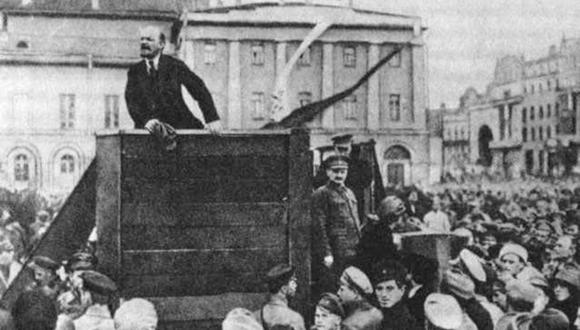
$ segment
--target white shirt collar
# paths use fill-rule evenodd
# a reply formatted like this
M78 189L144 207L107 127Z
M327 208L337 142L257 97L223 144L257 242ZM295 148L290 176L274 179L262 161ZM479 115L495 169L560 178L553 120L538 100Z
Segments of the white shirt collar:
M152 59L155 69L157 69L158 71L159 65L160 54L157 55L157 56ZM150 59L145 59L144 58L148 73L150 70Z

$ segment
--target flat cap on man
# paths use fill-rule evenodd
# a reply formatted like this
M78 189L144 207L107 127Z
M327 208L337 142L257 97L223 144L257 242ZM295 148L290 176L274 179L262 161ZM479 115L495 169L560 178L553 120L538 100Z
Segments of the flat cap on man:
M510 282L506 286L506 295L513 301L524 301L530 303L534 303L537 298L539 297L541 289L535 287L527 281L517 280L508 281Z
M332 155L325 159L323 164L325 169L340 168L348 168L348 166L349 158L345 156L339 155Z
M84 252L77 252L68 260L66 268L71 271L82 270L94 270L98 263L97 257L92 254Z
M352 141L353 135L351 134L337 134L332 137L331 140L334 144L338 144L347 143L351 141Z
M500 251L499 256L500 259L504 256L508 254L513 254L521 258L524 262L528 262L528 253L527 249L522 246L518 244L509 243L504 245Z
M60 264L48 257L44 256L34 256L32 259L31 267L36 269L36 267L54 271L58 270L60 268Z
M263 330L262 325L255 319L250 311L246 309L242 308L236 308L228 312L222 324L222 330Z
M432 293L425 299L424 306L425 316L430 323L440 329L456 329L461 326L463 319L463 312L458 302L453 296L437 293Z
M340 278L340 282L347 285L351 288L358 291L359 293L369 295L373 293L373 288L371 282L365 273L356 267L350 266L344 270Z
M107 276L101 273L92 270L88 270L83 272L80 276L83 280L84 287L88 290L105 296L110 295L117 291L117 286L114 281Z
M320 307L333 314L341 317L341 319L345 317L345 312L341 303L340 298L336 294L330 293L323 293L320 299L317 304L318 307Z
M443 283L451 294L455 295L456 297L468 300L475 296L475 285L469 276L463 273L450 269L444 273Z
M555 278L555 280L563 282L573 287L577 290L580 290L580 272L577 268L569 267L564 267L556 273Z
M465 267L471 277L480 282L485 282L487 278L485 270L481 261L481 258L469 249L463 249L460 253L458 259L451 261L451 264L455 264L462 263Z

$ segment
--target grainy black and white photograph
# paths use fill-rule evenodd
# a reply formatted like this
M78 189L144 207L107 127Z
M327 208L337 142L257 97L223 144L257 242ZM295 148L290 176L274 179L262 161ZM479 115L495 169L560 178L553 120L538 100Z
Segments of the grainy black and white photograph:
M0 0L0 330L580 330L580 1L567 0Z

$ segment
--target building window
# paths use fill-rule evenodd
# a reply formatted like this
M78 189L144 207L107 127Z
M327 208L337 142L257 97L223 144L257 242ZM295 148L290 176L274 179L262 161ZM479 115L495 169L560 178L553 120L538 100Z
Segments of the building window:
M312 102L312 94L309 92L300 92L298 95L298 96L300 107L302 107Z
M543 86L541 82L538 84L538 92L542 92L543 90Z
M551 139L551 128L552 127L548 126L546 128L546 137L547 139Z
M531 86L531 94L534 94L535 90L535 88L533 84L531 84L530 88Z
M263 65L264 63L264 45L261 43L256 43L252 45L251 50L251 61L253 65Z
M538 129L538 138L541 142L543 139L543 129L544 128L540 127Z
M252 111L253 118L256 120L260 120L265 119L266 116L264 102L264 93L260 92L256 92L252 93L251 101Z
M21 49L28 49L29 47L29 42L25 40L21 40L16 44L16 48Z
M525 127L523 128L522 129L522 138L523 142L527 142L527 128Z
M535 128L532 127L531 130L531 141L535 141Z
M546 118L550 118L552 114L551 113L551 104L547 104Z
M524 107L522 110L522 123L526 123L527 121L527 108Z
M555 127L555 131L556 135L560 134L560 126L558 123Z
M465 138L465 131L463 127L462 127L460 131L460 137L463 141Z
M74 173L75 165L75 161L73 156L69 154L64 154L60 159L60 170L61 174L69 174Z
M544 115L543 108L543 106L540 106L538 110L538 116L540 120L543 119Z
M304 50L304 51L300 56L298 59L297 64L301 66L310 66L311 64L311 52L310 47L309 47Z
M14 171L14 177L15 181L20 182L22 182L29 181L30 177L30 166L28 156L24 154L19 154L15 156Z
M105 119L104 117L105 123L105 128L119 128L119 95L105 95Z
M547 89L548 91L551 90L551 82L549 79L547 82Z
M356 65L356 50L353 46L348 46L343 48L343 59L344 67L355 67Z
M523 93L526 94L527 94L527 87L525 86L523 86Z
M402 51L400 51L394 55L389 61L389 66L392 67L397 67L395 68L401 67L402 57Z
M344 107L345 119L350 120L357 120L358 118L357 105L357 99L355 95L352 95L344 99L343 103Z
M0 15L0 27L1 31L7 31L8 29L8 16L6 12L1 12Z
M559 103L555 103L555 116L558 117L559 117Z
M211 65L216 63L216 44L213 42L205 42L204 47L204 63L207 65Z
M531 121L535 120L535 110L533 106L531 107L530 108L530 119Z
M75 120L75 94L60 94L60 129L73 129L75 125L74 126Z
M400 121L400 95L398 94L390 94L389 97L389 108L390 120L393 121Z

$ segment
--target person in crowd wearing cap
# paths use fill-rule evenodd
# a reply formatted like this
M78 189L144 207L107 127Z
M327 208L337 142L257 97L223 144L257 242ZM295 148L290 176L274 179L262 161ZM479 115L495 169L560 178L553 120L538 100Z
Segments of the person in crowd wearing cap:
M81 275L83 290L89 294L90 299L90 303L84 314L74 320L75 329L87 329L114 330L114 321L112 317L118 306L117 287L113 280L105 275L98 272L89 270L90 271L84 271Z
M533 316L530 321L527 330L562 330L575 329L574 325L569 321L567 317L558 311L554 310L546 310Z
M123 302L114 314L114 320L115 330L153 330L157 329L158 317L155 307L150 301L140 298L134 298L127 301Z
M314 320L314 324L310 330L340 330L342 320L346 316L339 297L332 293L323 293L315 308Z
M35 243L39 241L46 231L50 225L52 218L50 214L45 210L40 210L37 214L34 222L28 226L31 230L32 234L31 240Z
M424 310L426 318L425 329L430 330L469 330L477 330L478 328L470 318L465 314L457 301L453 296L439 293L431 293L426 299L424 305Z
M448 232L452 229L449 220L448 215L441 210L441 204L439 198L434 198L432 205L432 210L425 215L423 219L424 224L426 229L438 232Z
M537 269L528 264L528 252L524 247L518 244L508 243L501 248L499 255L499 259L501 264L502 270L499 275L500 279L507 283L510 279L528 280L532 277L537 276L543 276Z
M558 238L551 252L552 257L558 262L556 269L560 270L564 268L573 268L580 269L580 263L579 265L575 258L576 252L576 241L573 236L564 235Z
M297 288L297 280L294 267L286 264L278 264L267 272L266 279L270 296L266 304L262 306L259 310L254 312L254 316L263 327L265 329L271 329L274 325L288 326L288 328L295 330L305 330L305 322L301 315L289 308L288 303L289 299L295 295Z
M391 227L401 219L404 215L405 207L403 201L395 196L388 196L381 201L378 208L378 221L369 222L363 227L361 238L356 248L356 258L354 264L365 273L371 273L373 266L385 260L394 259L398 257L397 249L394 243Z
M490 314L476 298L475 291L475 285L471 278L456 268L451 268L444 273L442 284L442 292L453 295L467 316L477 325L480 330L493 329L494 326L492 318Z
M69 259L65 265L66 277L65 283L66 291L60 294L57 300L59 305L59 310L73 319L80 317L84 313L91 303L90 295L87 291L83 289L83 282L81 275L84 271L95 270L97 265L97 258L91 254L83 252L77 252Z
M579 289L580 291L580 270L573 268L563 268L556 273L553 285L554 301L552 307L561 311L572 321L576 315L580 302Z
M228 312L222 324L222 330L266 330L255 319L250 311L246 309L242 308L236 308Z
M471 280L474 284L474 294L475 298L490 315L493 324L496 324L498 320L502 317L503 313L500 308L489 301L486 296L486 288L488 280L488 276L484 266L483 260L469 249L463 249L460 253L458 258L454 260L451 260L450 264L464 274L470 277Z
M12 317L13 317L16 330L54 330L57 325L57 321L58 317L57 312L57 308L52 300L39 290L30 290L28 291L24 291L17 299L12 308ZM90 329L88 328L76 328L79 329Z
M34 256L30 265L34 275L34 282L33 287L40 288L48 296L54 299L56 298L62 289L62 284L58 275L57 272L61 265L47 256Z
M327 184L317 189L313 194L311 200L311 217L313 225L313 277L322 292L335 291L336 281L340 273L355 255L355 248L361 236L361 224L358 214L357 200L354 194L345 184L349 169L348 160L345 156L333 155L325 160L325 166L328 179Z
M345 182L346 186L353 190L358 199L362 200L364 190L370 186L373 177L372 173L372 169L366 160L357 158L353 151L353 136L350 134L339 134L331 138L335 154L348 157L349 161L349 175ZM314 187L317 188L327 183L326 169L324 165L316 175L313 181L314 183Z
M434 286L437 275L439 264L435 259L429 258L416 254L408 254L402 258L402 262L408 270L408 274L407 279L409 284L404 300L409 311L419 325L423 325L425 320L424 307L424 303L428 295L434 292Z
M373 284L376 300L383 315L382 330L392 330L403 329L412 330L419 329L416 319L412 316L403 300L405 295L406 289L405 281L407 273L404 267L396 261L387 261L376 266L372 276Z
M345 312L345 318L342 323L342 330L377 330L381 329L383 318L382 312L370 303L371 296L373 293L373 288L371 282L365 273L355 267L352 266L345 269L340 278L340 286L337 294L343 305Z

